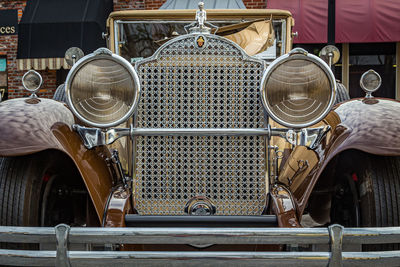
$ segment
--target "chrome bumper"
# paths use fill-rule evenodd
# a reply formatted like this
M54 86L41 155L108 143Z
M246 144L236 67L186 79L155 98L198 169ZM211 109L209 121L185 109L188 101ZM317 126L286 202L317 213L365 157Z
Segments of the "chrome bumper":
M110 266L116 264L135 266L242 266L266 265L329 266L357 265L370 266L376 265L395 266L400 266L400 251L358 252L342 252L342 244L373 244L400 243L400 227L370 228L344 228L339 225L333 225L327 228L148 228L74 228L61 224L54 228L46 227L20 227L0 226L0 242L23 243L49 243L56 244L56 251L37 251L0 249L0 265L35 266ZM315 245L322 244L330 245L330 251L322 252L263 252L235 251L217 252L201 251L194 252L120 251L68 251L68 244L89 244L99 244L311 244Z

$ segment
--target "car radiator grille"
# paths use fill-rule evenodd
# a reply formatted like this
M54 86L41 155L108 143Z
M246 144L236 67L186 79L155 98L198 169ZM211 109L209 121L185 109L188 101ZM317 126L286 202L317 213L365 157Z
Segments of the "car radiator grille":
M240 48L223 38L206 35L203 48L196 47L196 35L190 35L183 38L179 37L161 48L154 57L138 63L137 68L142 88L140 101L135 119L135 127L143 128L265 128L265 123L259 93L259 85L264 67L263 63L243 56ZM216 207L216 215L260 215L266 204L266 142L264 136L136 136L135 141L135 166L134 189L135 207L140 215L184 215L185 204L192 198L198 196L207 197Z

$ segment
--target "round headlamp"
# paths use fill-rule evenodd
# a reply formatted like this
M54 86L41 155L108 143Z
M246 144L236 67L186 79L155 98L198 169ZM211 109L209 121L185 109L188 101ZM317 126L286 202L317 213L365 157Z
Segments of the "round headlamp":
M371 97L371 94L377 90L378 90L381 85L382 80L379 74L375 71L371 69L372 70L369 70L362 75L360 81L360 87L365 91L367 95L366 97Z
M261 90L262 102L269 115L278 123L287 127L296 128L301 128L310 126L320 121L328 114L334 103L336 92L336 82L333 74L330 68L324 61L317 57L300 48L296 48L289 53L278 58L268 67L263 76L261 84Z
M42 76L37 72L33 70L30 70L24 74L22 78L22 83L24 88L34 94L38 91L41 86L43 82Z
M138 77L132 65L122 57L114 54L108 49L102 48L82 58L73 66L68 75L66 81L66 94L67 102L73 113L82 121L92 126L105 128L118 125L127 120L134 112L138 101L140 88Z

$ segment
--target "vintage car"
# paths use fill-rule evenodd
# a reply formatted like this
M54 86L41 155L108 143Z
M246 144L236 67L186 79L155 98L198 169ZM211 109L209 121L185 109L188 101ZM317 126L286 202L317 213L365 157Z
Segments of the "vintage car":
M367 96L335 104L338 86L330 67L324 60L300 48L291 49L293 20L289 12L280 10L207 10L200 3L199 10L118 11L110 14L106 35L109 49L103 48L81 58L74 54L74 63L65 82L65 103L35 96L41 84L41 75L31 70L22 78L25 88L33 92L31 97L0 102L0 224L0 241L5 249L0 249L0 264L11 265L108 266L112 264L177 265L229 265L282 264L310 265L375 264L399 265L400 215L400 102L390 99L375 98L372 94L380 86L380 76L372 70L364 74L360 82ZM329 61L336 55L328 50Z

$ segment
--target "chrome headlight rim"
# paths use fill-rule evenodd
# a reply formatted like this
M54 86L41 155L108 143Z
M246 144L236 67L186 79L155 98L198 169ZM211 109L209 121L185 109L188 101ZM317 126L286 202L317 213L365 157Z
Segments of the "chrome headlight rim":
M328 114L331 110L335 102L337 88L336 81L335 77L330 67L320 58L314 55L309 53L305 50L301 48L295 48L287 54L282 55L275 60L268 66L263 75L260 85L260 89L261 101L264 108L267 112L270 117L279 124L289 128L299 129L308 127L317 123L324 119ZM301 59L310 61L316 64L324 71L328 78L331 85L331 97L327 106L325 110L317 117L311 121L306 123L291 123L283 120L278 117L271 109L268 104L268 101L264 93L265 88L265 84L271 73L277 68L281 65L288 61L293 59Z
M127 60L120 56L111 52L108 48L100 48L93 52L83 57L76 62L72 67L68 74L65 82L65 86L66 102L70 109L77 118L86 124L95 127L104 128L108 128L116 126L121 124L130 118L133 114L138 106L141 88L139 78L134 68ZM133 79L134 84L136 88L134 96L134 101L132 105L125 115L119 119L109 123L98 123L91 121L87 119L79 113L72 103L71 94L71 84L76 74L82 67L91 62L99 59L106 59L114 61L123 66L129 73Z
M43 83L43 79L41 75L36 71L31 69L24 74L22 78L22 84L25 90L26 90L32 93L36 93L39 90ZM29 87L26 80L29 75L32 75L39 80L38 83L38 85L34 88L29 88Z
M369 69L369 70L363 73L360 79L360 86L364 92L368 95L369 94L371 94L379 89L382 83L382 79L378 72L372 69ZM366 79L368 75L373 75L377 78L378 82L378 83L375 87L371 88L368 88L368 86L366 84L367 81L364 79Z

